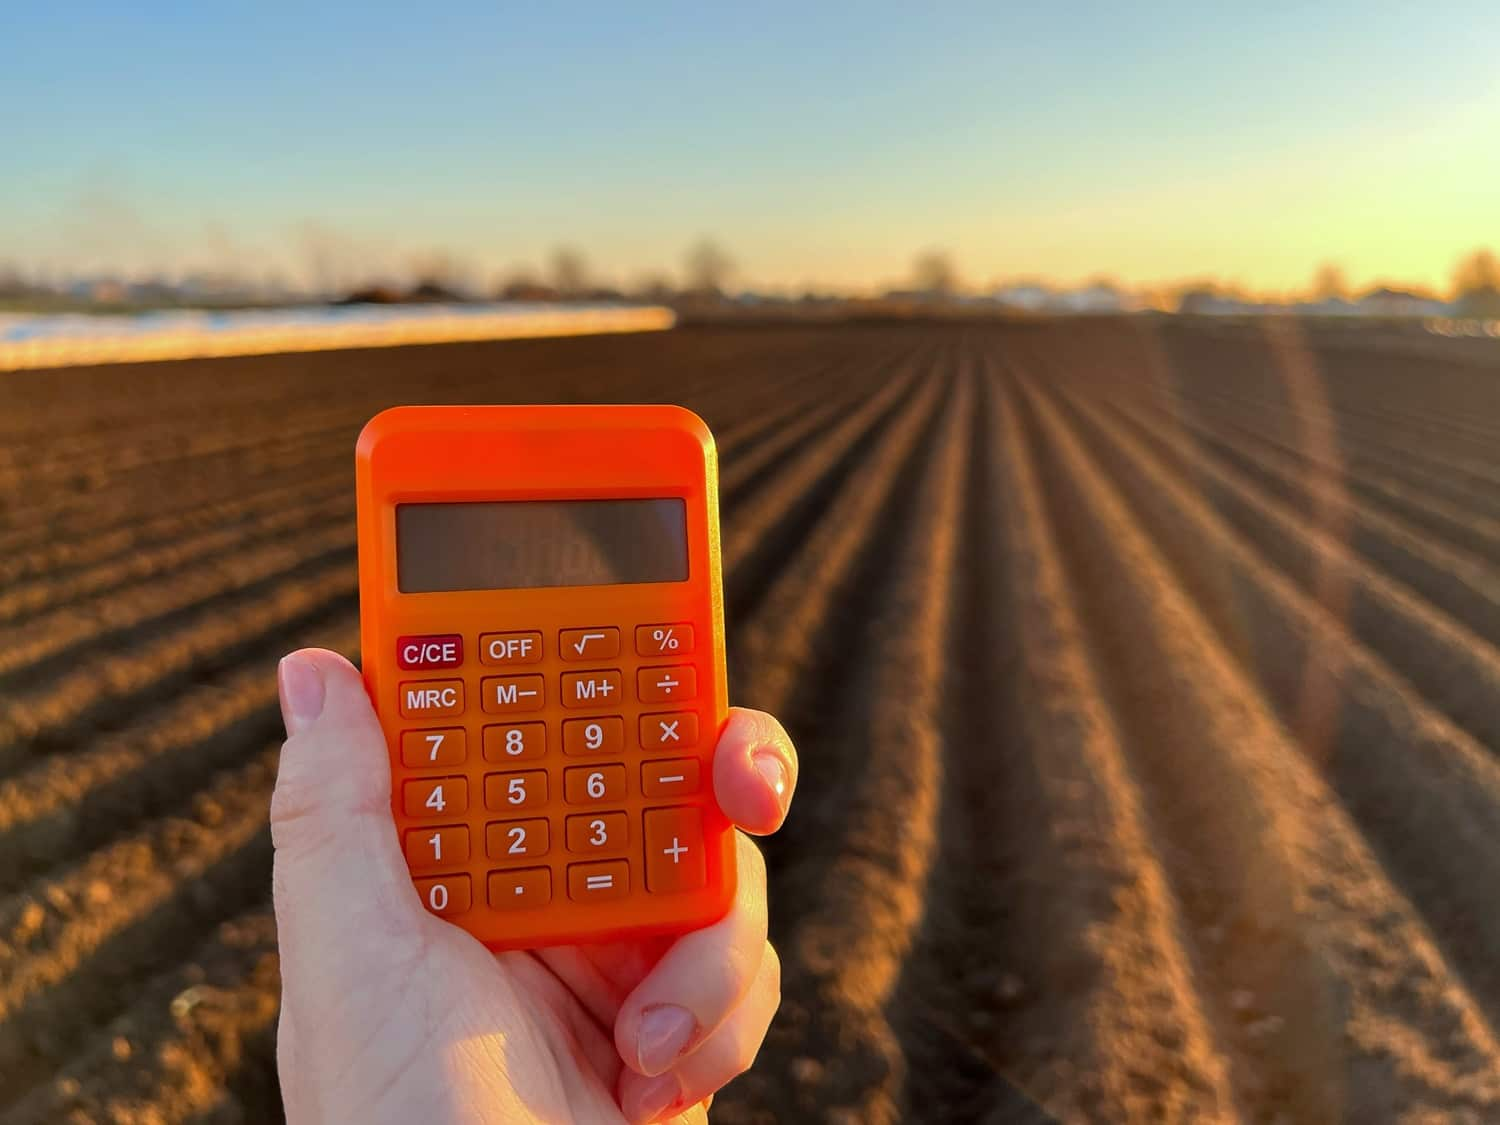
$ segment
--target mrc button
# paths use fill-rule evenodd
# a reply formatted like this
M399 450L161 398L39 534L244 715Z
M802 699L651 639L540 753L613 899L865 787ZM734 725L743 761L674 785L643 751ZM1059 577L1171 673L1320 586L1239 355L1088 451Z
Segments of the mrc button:
M450 634L446 635L404 636L398 638L396 647L398 666L404 670L421 670L448 669L460 666L463 661L463 643L461 635Z
M461 713L464 709L464 682L459 679L450 679L403 683L399 685L399 703L402 717L419 718L449 716Z

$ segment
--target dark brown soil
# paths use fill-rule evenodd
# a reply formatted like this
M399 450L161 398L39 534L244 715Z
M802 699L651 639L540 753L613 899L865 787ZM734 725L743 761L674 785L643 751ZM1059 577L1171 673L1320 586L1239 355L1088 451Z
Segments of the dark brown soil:
M1023 1121L1031 1098L1065 1121L1492 1121L1500 1108L1500 348L1393 333L1146 319L1016 324L704 327L652 335L281 356L0 375L0 1122L259 1122L279 1115L273 1061L277 982L265 818L278 738L273 663L302 643L357 648L350 455L363 419L394 402L679 401L703 413L721 442L732 697L783 716L805 763L793 819L766 847L786 1000L757 1066L715 1101L715 1121Z

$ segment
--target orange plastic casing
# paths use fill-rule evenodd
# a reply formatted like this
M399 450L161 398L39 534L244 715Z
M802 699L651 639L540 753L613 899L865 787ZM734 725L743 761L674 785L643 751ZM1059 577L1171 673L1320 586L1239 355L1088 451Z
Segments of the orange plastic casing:
M712 756L727 715L716 451L711 433L698 416L677 406L423 406L390 408L370 420L357 440L356 469L362 657L365 682L386 736L391 761L394 831L408 851L438 827L467 827L467 859L413 871L419 888L449 880L427 904L448 903L443 915L495 950L620 939L696 929L724 916L735 893L735 832L713 797ZM687 518L688 580L679 582L411 593L398 590L395 509L402 503L682 498ZM548 850L520 861L488 855L486 824L515 819L508 810L486 807L486 776L508 772L509 764L486 757L484 728L513 720L482 709L482 680L507 673L543 676L545 702L540 710L513 718L545 725L544 750L514 768L545 773L546 799L514 815L547 822ZM569 868L588 859L569 850L568 817L584 811L565 803L565 771L594 762L625 766L625 790L608 801L608 811L625 813L625 853L629 892L598 901L570 893ZM562 660L560 631L605 626L620 629L619 654L603 663L620 672L621 696L600 712L623 717L624 743L619 752L585 760L564 753L561 723L589 713L562 707L561 676L591 665ZM665 707L636 699L637 672L669 661L636 652L636 629L657 623L682 623L693 628L692 652L668 662L693 667L698 684L694 701L671 706L697 714L696 744L667 752L642 747L642 718ZM658 893L647 887L643 817L664 806L693 809L702 822L706 879L699 888ZM412 768L403 763L402 734L425 726L463 732L463 760L440 767ZM441 774L467 786L465 813L410 816L402 801L407 781ZM462 681L462 712L430 721L402 716L403 685L422 680ZM397 663L398 638L455 636L462 639L462 664L432 672L404 670ZM480 636L503 633L540 633L541 659L525 666L498 668L481 663ZM697 792L667 800L643 796L643 770L662 758L696 762ZM550 880L550 899L542 906L496 908L489 899L494 872L497 901ZM454 910L461 898L467 876L468 909ZM523 868L526 881L505 876Z

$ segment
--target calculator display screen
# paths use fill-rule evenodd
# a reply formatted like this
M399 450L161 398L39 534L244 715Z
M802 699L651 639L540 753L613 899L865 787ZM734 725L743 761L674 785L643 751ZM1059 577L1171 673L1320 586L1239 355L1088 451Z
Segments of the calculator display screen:
M682 498L401 504L396 507L397 586L402 593L459 591L687 581L688 575L686 506Z

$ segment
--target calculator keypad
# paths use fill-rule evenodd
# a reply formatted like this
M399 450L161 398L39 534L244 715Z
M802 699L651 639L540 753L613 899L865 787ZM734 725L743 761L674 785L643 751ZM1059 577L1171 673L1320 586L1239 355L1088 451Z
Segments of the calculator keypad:
M701 755L698 666L693 660L696 630L685 621L633 626L586 624L550 632L518 629L463 635L449 633L398 637L397 664L409 678L399 681L400 809L407 819L401 843L422 901L431 912L450 917L482 905L505 911L544 908L559 894L578 904L695 891L707 883L702 801L708 780ZM452 869L483 864L476 883L469 873Z

